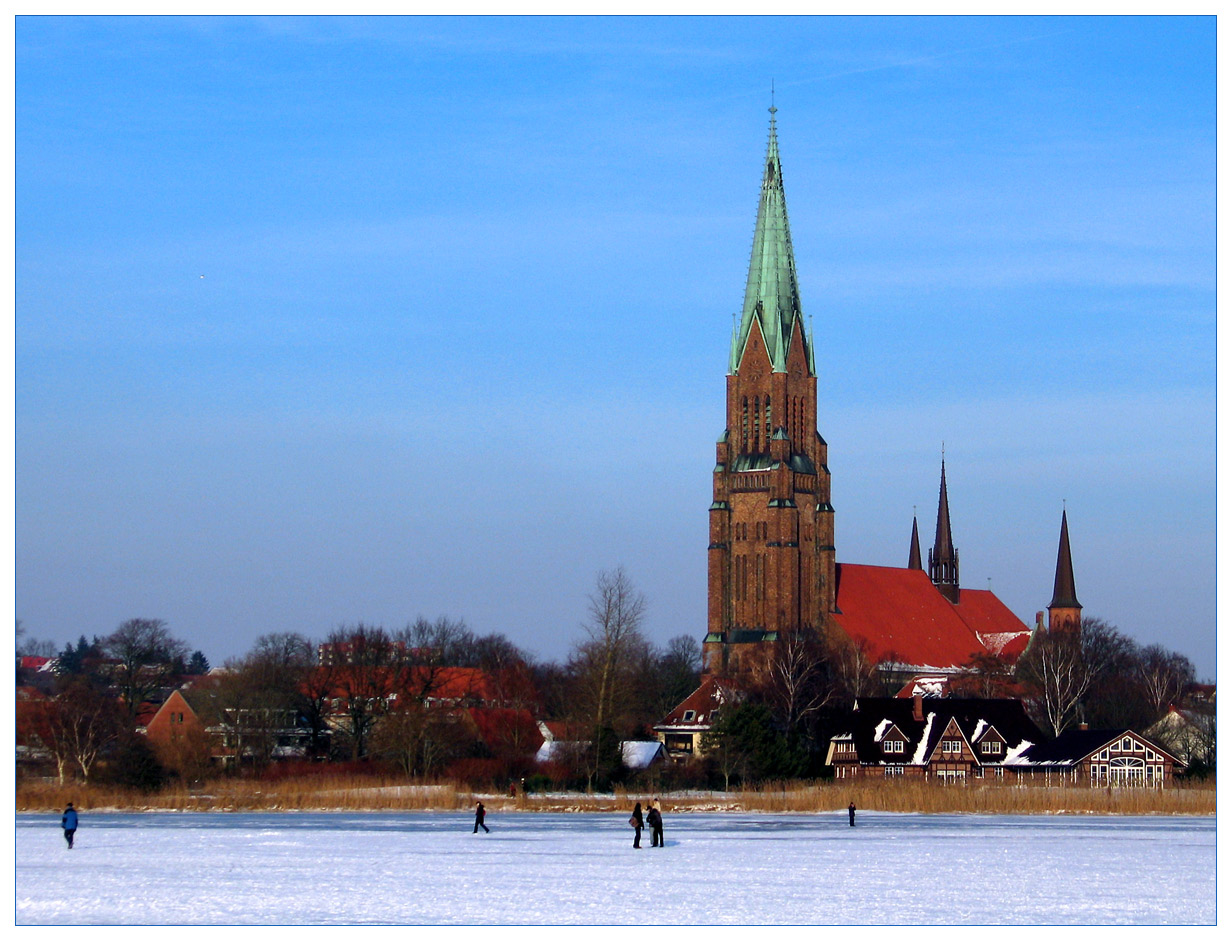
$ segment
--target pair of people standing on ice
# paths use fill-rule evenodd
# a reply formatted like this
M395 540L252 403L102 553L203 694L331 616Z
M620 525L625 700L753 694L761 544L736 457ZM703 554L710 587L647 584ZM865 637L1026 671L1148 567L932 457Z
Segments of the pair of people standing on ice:
M652 831L652 847L660 847L664 845L662 816L656 801L651 801L648 807L648 812L644 822L640 802L635 803L635 807L629 822L635 828L634 848L641 848L640 842L642 830L646 821L650 824Z

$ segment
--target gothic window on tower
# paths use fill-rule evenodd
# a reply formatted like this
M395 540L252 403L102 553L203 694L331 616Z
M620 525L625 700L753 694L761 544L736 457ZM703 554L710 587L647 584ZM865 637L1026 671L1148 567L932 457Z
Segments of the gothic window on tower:
M770 398L767 397L764 404L765 416L764 425L767 443L772 433L771 416L771 405Z
M741 450L747 453L749 447L749 419L748 400L746 396L742 400Z

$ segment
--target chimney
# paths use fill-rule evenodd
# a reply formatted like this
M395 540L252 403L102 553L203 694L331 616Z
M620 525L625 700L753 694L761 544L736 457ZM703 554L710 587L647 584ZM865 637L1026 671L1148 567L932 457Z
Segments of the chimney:
M1036 611L1036 630L1042 630L1044 626L1044 611Z
M923 722L923 717L922 696L918 691L912 695L912 712L913 720L917 722Z
M1078 731L1087 731L1089 728L1087 721L1080 721L1078 724Z

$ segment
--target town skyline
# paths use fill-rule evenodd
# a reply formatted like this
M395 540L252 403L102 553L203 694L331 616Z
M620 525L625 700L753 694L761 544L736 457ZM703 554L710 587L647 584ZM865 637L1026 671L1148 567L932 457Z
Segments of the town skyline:
M966 587L991 588L1029 626L1050 599L1063 505L1068 515L1078 600L1143 645L1159 642L1192 658L1201 679L1215 677L1215 28L1207 19L711 20L69 20L17 19L16 612L30 635L62 643L156 616L217 665L271 630L322 638L341 623L401 624L442 614L556 660L577 640L596 573L622 565L649 600L646 633L653 642L706 633L706 511L733 314L743 294L772 81L802 303L816 339L820 432L830 445L838 561L904 567L914 508L924 544L931 543L943 444L954 537ZM744 38L782 50L770 62Z

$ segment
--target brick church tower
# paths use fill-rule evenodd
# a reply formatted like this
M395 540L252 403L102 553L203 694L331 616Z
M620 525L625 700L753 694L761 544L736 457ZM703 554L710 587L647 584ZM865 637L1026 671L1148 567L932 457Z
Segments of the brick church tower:
M742 313L733 334L726 386L726 429L718 440L709 523L708 582L708 632L703 647L706 673L735 673L753 669L781 632L802 628L821 629L830 625L835 599L834 511L831 505L827 447L817 430L817 382L812 343L805 331L789 227L775 121L776 108L772 108L757 218Z

